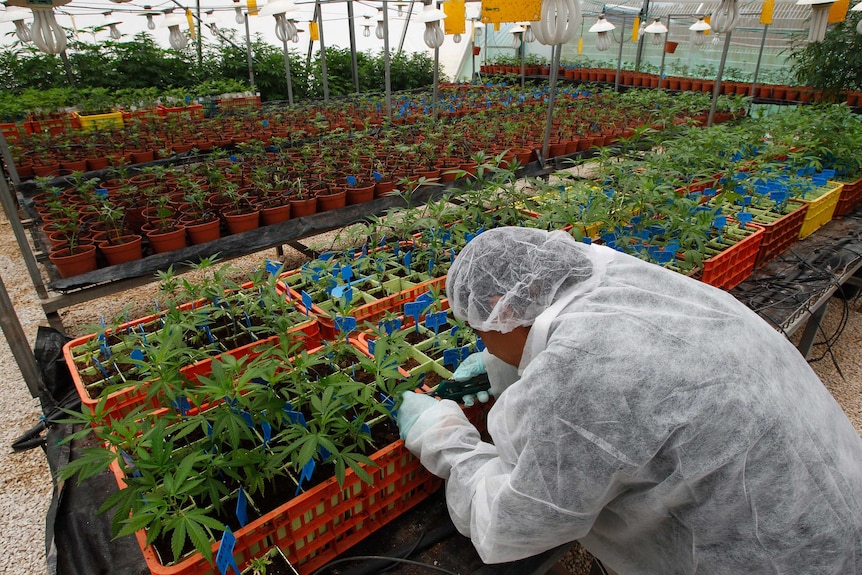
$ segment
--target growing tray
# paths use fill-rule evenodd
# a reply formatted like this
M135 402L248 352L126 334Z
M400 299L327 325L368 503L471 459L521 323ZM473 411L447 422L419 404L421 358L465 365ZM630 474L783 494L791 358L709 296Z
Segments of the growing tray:
M799 235L799 239L803 239L813 233L831 220L843 189L843 184L836 182L829 182L830 189L824 192L818 198L810 200L795 198L807 203L808 207Z
M760 247L756 259L755 268L759 269L777 256L785 251L797 241L808 209L808 204L790 202L798 207L771 223L756 223L764 230Z
M853 211L862 201L862 177L852 182L845 182L833 214L833 218L841 217Z
M97 334L93 333L73 339L63 347L63 355L72 377L77 392L84 407L95 415L100 403L104 401L101 411L103 419L117 419L143 407L157 409L163 407L157 397L147 398L148 380L136 381L129 386L110 393L106 396L91 394L86 378L86 373L79 368L77 360L80 356L82 348L90 347ZM295 335L306 349L317 347L320 341L320 325L311 317L289 329L286 333ZM277 342L279 335L275 335L223 352L238 358L248 355L257 355L267 346ZM159 322L162 315L151 315L126 322L117 327L117 331L136 330L153 326ZM182 370L189 377L207 372L213 358L223 355L216 354L210 357L191 363ZM200 305L202 301L183 304L179 309L186 310ZM252 283L242 285L242 289L252 288ZM104 332L108 337L112 331L108 329Z
M705 283L727 290L731 289L749 277L753 271L759 251L763 235L763 228L753 224L748 224L740 230L745 233L745 237L733 245L704 261L699 279Z

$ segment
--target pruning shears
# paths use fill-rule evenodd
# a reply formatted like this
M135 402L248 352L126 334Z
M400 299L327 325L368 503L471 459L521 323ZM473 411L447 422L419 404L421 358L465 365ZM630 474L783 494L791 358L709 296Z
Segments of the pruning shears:
M441 381L431 393L431 395L444 399L459 401L466 395L474 395L482 391L486 391L490 390L490 384L487 373L483 373L465 381L445 380Z

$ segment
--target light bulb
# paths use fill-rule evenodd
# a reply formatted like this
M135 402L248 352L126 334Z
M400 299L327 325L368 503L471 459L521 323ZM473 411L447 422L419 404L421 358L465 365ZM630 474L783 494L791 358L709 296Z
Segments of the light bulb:
M31 37L30 30L26 24L23 20L15 20L14 23L16 27L16 35L20 41L26 43L30 41Z
M286 18L285 13L277 13L273 15L276 21L276 26L275 31L278 39L283 42L293 39L296 34L296 27L294 22Z
M598 51L605 51L609 49L611 45L612 40L611 36L609 32L597 32L596 42L595 46Z
M399 17L403 16L405 4L404 2L396 2L395 5L397 9L397 14Z
M525 25L524 40L525 42L530 43L534 41L535 39L535 35L533 31L532 30L532 26L528 25Z
M691 42L694 46L701 46L704 44L706 37L706 32L710 30L711 28L710 24L706 23L703 17L700 17L696 23L689 27L689 30L692 31Z
M33 13L34 21L31 30L31 39L40 51L49 54L59 54L65 50L67 40L65 32L56 21L52 5L41 6L30 6Z
M822 41L825 37L828 21L829 12L832 4L830 1L829 3L811 4L812 11L808 41L810 43L818 42Z
M721 2L711 17L710 22L713 31L719 34L731 31L735 25L739 13L738 0L721 0Z
M580 26L581 21L580 0L543 0L542 5L541 20L530 22L536 38L542 45L559 45L564 44L571 40L576 29Z
M475 38L481 38L483 34L483 27L477 24L474 28L474 34Z
M378 23L375 29L375 34L376 38L381 40L384 39L384 25L382 20L378 20Z
M693 31L691 37L691 41L694 46L701 46L704 44L706 37L705 33L701 31Z
M461 42L461 34L456 33L456 34L453 35L453 42L456 43L456 44Z
M301 30L297 29L295 25L296 24L294 20L288 20L294 25L294 29L295 31L292 40L295 44L299 42L299 37L298 35Z
M179 25L169 26L169 42L172 47L177 50L181 50L186 47L188 42L188 38L181 32Z
M121 38L121 34L119 30L117 28L117 24L115 23L111 23L113 24L109 24L110 36L113 39L118 40Z
M424 41L428 47L434 49L438 48L443 44L444 38L444 33L438 22L440 21L435 21L431 22L427 22L424 34Z
M856 31L858 34L862 34L862 19L860 19L856 27Z
M237 5L235 8L235 20L237 24L244 24L245 21L241 6Z
M651 41L653 45L660 45L662 44L664 40L661 34L651 34Z
M148 14L146 15L147 21L147 28L150 30L154 30L156 27L156 25L152 14Z

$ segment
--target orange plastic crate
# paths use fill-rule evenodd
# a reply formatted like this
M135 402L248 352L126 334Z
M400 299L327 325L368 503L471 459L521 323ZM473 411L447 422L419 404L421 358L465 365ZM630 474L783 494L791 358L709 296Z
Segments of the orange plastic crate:
M236 539L233 555L240 568L244 569L252 559L261 556L274 545L280 547L301 575L308 575L428 497L442 487L442 480L430 474L404 446L403 441L399 440L374 453L371 458L378 466L367 468L373 479L373 485L366 484L348 468L342 487L333 477L290 500L274 510L234 532ZM152 575L218 575L217 569L198 552L174 565L164 566L153 547L146 544L146 531L140 530L135 535ZM120 488L125 487L124 474L115 460L111 467ZM219 542L212 544L213 558L217 554Z
M102 416L109 419L119 418L147 404L147 389L146 382L136 382L136 384L109 394L105 399ZM102 398L91 396L75 361L76 350L96 338L98 334L90 334L76 338L65 344L63 348L64 359L69 369L77 392L84 407L94 414ZM297 335L306 349L313 349L320 344L320 327L315 318L311 317L306 321L302 322L287 331ZM255 356L266 346L277 341L278 335L273 336L224 352L238 358L248 355ZM206 358L184 368L183 373L190 377L208 372L212 358ZM159 315L151 315L121 324L117 329L124 331L154 322L159 319ZM149 408L156 409L163 407L155 397L149 399ZM179 307L185 310L202 302L190 302ZM253 284L249 283L243 285L242 289L248 289ZM110 330L106 330L106 335L110 335Z
M763 228L753 224L746 224L745 229L751 231L749 235L736 244L703 262L703 269L699 279L705 283L724 289L729 290L736 286L750 276L754 268L759 251L763 235Z
M853 211L862 201L862 177L852 182L845 183L834 211L833 218L839 218Z
M763 228L763 236L755 264L755 268L759 269L777 256L785 251L798 240L800 230L803 224L808 207L808 204L801 203L797 209L775 221L768 224L758 223L757 225Z

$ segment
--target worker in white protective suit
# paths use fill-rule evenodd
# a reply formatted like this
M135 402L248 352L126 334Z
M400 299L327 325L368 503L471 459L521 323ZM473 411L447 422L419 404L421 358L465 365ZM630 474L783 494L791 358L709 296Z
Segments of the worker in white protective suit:
M578 243L565 233L502 227L478 235L458 255L447 278L447 293L453 313L480 334L488 350L466 359L464 370L475 373L487 366L496 400L488 415L488 431L494 444L483 442L456 402L405 392L397 417L406 445L432 473L445 479L447 504L456 528L470 538L486 564L516 560L577 540L609 569L621 575L726 574L862 574L862 441L845 414L792 344L729 294L682 275L601 246Z

